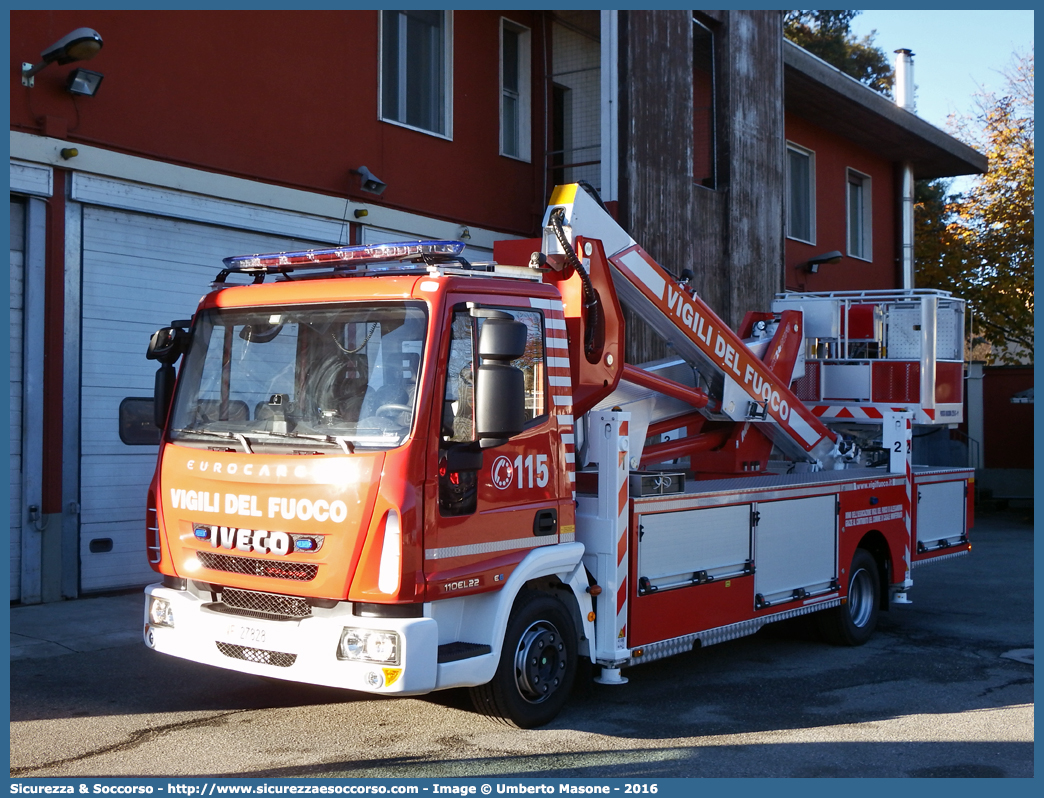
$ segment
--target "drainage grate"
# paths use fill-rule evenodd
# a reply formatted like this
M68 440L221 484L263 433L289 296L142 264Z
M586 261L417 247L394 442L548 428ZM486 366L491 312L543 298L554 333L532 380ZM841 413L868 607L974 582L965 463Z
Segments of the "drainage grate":
M284 668L292 666L296 660L297 654L280 652L251 648L235 644L216 642L218 650L227 657Z
M202 565L208 569L240 574L299 581L310 581L316 577L318 565L230 556L203 551L197 551L197 557Z
M221 593L221 600L226 610L234 610L236 614L271 616L296 619L311 616L312 608L304 598L230 588L224 588Z

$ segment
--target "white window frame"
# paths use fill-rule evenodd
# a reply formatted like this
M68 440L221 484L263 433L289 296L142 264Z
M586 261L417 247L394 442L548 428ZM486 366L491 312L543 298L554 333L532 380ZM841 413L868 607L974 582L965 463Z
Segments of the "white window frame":
M845 194L846 200L846 249L848 256L865 261L872 261L872 178L868 175L848 167L846 174ZM860 185L862 209L852 209L851 185ZM852 229L854 213L858 214L860 250L853 250L853 240Z
M499 61L500 77L500 152L502 156L525 162L531 162L531 141L532 119L531 61L532 39L531 29L521 25L505 17L500 18L500 57ZM504 84L504 34L507 30L517 34L518 40L517 134L518 153L508 153L505 145L507 129L505 119L505 105L504 101L508 91Z
M408 124L385 114L383 85L384 75L384 10L378 10L378 66L377 70L378 82L378 117L380 121L444 139L452 141L453 102L453 11L443 11L443 41L442 45L443 65L443 105L442 112L444 133ZM404 51L400 45L399 61L400 69L403 65ZM405 84L400 81L400 95L405 89ZM400 109L396 107L396 116Z
M786 145L786 152L785 177L786 237L790 239L813 245L816 243L816 203L815 152L787 140ZM791 182L790 171L790 152L806 156L809 164L808 176L809 184L808 188L809 204L809 238L802 238L792 233L790 222Z

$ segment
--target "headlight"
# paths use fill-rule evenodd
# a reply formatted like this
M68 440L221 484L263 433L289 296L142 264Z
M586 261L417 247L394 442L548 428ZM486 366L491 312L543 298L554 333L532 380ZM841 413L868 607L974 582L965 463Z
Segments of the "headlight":
M174 621L173 610L168 600L160 598L150 597L149 616L151 623L155 626L161 626L174 627Z
M342 632L338 650L339 659L395 665L399 665L399 643L398 634L394 632L354 628L344 628Z

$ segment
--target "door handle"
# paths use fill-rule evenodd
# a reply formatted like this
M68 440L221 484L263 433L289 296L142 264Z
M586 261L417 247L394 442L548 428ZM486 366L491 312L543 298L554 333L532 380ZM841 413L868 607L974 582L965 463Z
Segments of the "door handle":
M28 518L34 529L38 532L44 532L48 523L44 520L38 505L30 505L28 508Z
M554 509L545 509L537 512L534 521L533 532L535 536L545 536L557 534L557 511Z

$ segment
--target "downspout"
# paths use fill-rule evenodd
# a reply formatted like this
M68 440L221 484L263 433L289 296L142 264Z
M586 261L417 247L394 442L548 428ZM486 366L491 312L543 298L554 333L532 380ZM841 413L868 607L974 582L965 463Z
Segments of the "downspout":
M914 177L912 161L903 161L899 168L900 217L900 257L901 287L905 290L914 289ZM913 69L913 53L908 49L895 50L896 55L895 68L895 99L897 106L914 113L915 109Z

